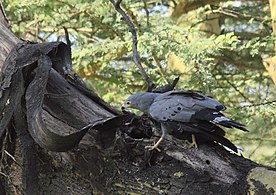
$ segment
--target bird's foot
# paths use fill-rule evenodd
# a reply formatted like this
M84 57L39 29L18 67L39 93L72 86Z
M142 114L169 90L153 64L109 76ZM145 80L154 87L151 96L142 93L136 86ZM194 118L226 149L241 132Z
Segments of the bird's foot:
M156 149L158 152L162 152L161 151L158 147L159 143L158 145L156 144L152 145L154 146L149 145L151 146L145 146L145 149L152 150Z
M192 135L192 142L190 142L187 140L185 140L185 142L188 146L189 144L189 148L195 147L193 148L198 148L198 146L194 135Z
M155 149L160 152L162 151L158 148L158 147L163 139L164 139L164 136L160 136L162 137L152 146L145 146L145 149L154 150Z
M190 142L187 140L185 140L185 145L186 143L189 147L190 148L195 147L193 148L197 148L198 147L196 142Z

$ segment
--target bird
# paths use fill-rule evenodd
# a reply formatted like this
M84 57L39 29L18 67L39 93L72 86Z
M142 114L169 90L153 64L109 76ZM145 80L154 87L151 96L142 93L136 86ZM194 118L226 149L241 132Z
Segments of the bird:
M146 114L161 126L161 137L154 145L146 146L147 149L161 151L158 147L167 134L169 133L177 135L189 134L192 138L191 146L197 147L196 136L208 141L211 141L219 143L231 149L232 151L237 152L237 147L225 137L225 131L220 127L235 128L244 131L248 131L244 125L233 120L227 117L222 113L226 108L225 106L210 96L194 90L174 90L163 93L149 92L140 92L130 95L123 103L123 109L128 108L137 109Z

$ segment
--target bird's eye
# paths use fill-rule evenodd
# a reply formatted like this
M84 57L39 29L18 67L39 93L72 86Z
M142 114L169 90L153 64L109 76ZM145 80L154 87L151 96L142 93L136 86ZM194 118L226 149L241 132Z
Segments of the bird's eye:
M127 101L126 104L129 105L130 105L130 101Z

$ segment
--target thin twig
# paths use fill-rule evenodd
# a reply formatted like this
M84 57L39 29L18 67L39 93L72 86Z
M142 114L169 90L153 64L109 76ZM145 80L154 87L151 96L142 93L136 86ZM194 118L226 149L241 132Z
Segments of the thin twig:
M123 36L115 30L114 29L113 27L107 24L102 22L99 18L95 17L94 14L89 13L88 11L84 11L84 13L90 16L93 20L93 22L95 22L101 26L101 28L107 29L111 31L116 35L123 41L125 41ZM74 29L77 31L78 31L78 29ZM90 33L89 34L90 36Z
M250 99L246 97L236 86L227 79L228 78L223 75L221 75L230 86L232 86L233 89L237 92L246 100L250 102L253 102L249 100Z
M255 155L253 154L258 150L261 145L263 141L264 140L260 140L256 147L254 149L249 155L248 157L250 158L253 156L251 155Z
M14 162L14 163L20 167L21 168L22 168L21 164L16 161L15 157L11 155L8 151L4 150L5 154L9 156Z
M154 61L155 62L162 77L167 83L168 85L169 82L167 78L166 79L165 74L163 70L160 62L154 52L152 52L152 56Z
M147 26L149 26L149 12L146 0L142 0L144 5L145 13L146 11L146 16Z
M254 16L243 13L233 10L220 7L219 8L215 10L211 10L212 13L218 13L228 16L235 18L253 19L256 21L263 23L266 22L262 17L254 17Z
M275 142L276 142L276 138L271 137L271 138L256 137L247 137L245 140L244 137L236 137L235 140L241 140L246 142L255 141L261 141L272 142L270 141Z
M137 44L138 42L137 37L137 33L135 27L133 23L121 7L120 6L120 2L121 4L122 0L119 0L115 2L114 0L110 0L117 12L121 14L124 20L127 24L132 35L132 44L133 58L134 62L139 69L141 73L141 74L146 81L148 85L148 91L152 91L153 87L154 89L154 84L151 80L142 66L139 53L137 49Z
M0 171L0 175L4 175L2 176L7 177L9 176L4 173Z
M42 42L46 42L46 40L38 35L35 34L31 32L29 32L27 33L34 37L38 40Z
M16 163L17 163L16 158L15 160L15 156L14 158L7 150L4 150L5 153Z
M249 105L241 106L241 108L251 107L255 107L265 105L269 105L275 103L276 103L276 100L271 100L273 101L268 101L260 103L254 104Z

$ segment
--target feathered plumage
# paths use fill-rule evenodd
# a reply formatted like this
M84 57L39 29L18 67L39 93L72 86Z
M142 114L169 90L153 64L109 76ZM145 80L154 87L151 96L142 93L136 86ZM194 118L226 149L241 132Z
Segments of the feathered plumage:
M157 147L168 131L173 134L189 133L203 138L207 140L215 141L224 145L237 152L237 147L224 137L225 133L221 126L229 128L236 128L244 131L248 131L245 126L228 118L220 112L227 108L222 104L210 96L205 95L199 92L190 90L180 90L176 91L171 91L164 93L159 93L141 92L130 96L126 100L124 104L127 107L135 108L147 114L156 121L161 123L162 135L158 143L153 146L152 149Z

